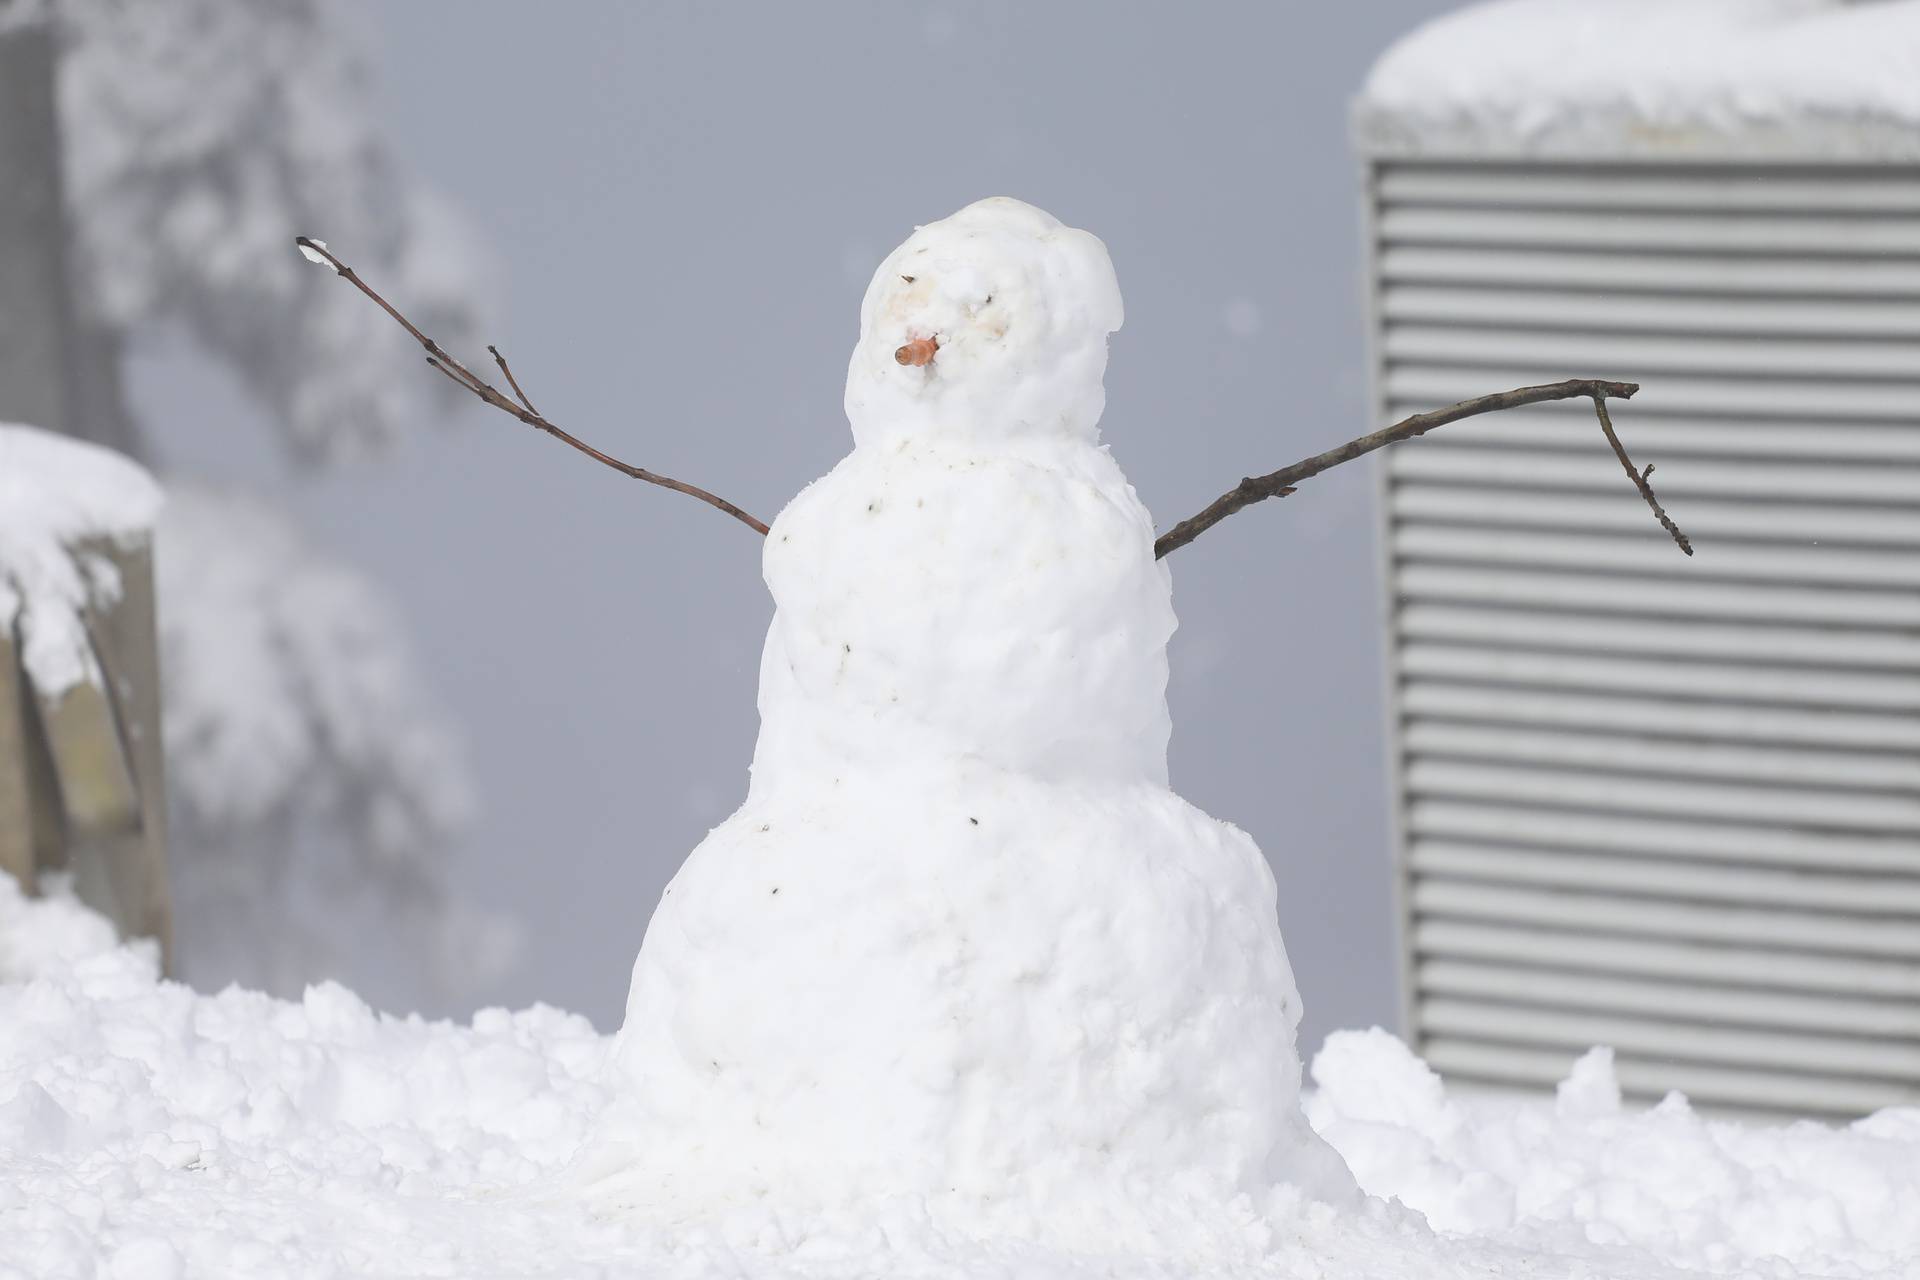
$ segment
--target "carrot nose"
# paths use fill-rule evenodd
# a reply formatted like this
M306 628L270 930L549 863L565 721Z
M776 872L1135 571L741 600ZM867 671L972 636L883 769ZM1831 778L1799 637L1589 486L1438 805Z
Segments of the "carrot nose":
M904 366L923 367L933 360L938 349L938 340L930 336L915 339L898 348L895 353L896 362Z

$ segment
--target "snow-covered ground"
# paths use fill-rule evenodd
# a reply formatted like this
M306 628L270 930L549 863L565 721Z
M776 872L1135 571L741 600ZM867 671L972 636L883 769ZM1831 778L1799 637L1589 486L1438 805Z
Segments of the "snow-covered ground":
M1379 1030L1336 1035L1314 1062L1309 1115L1373 1195L1397 1197L1432 1222L1376 1200L1352 1212L1301 1204L1262 1225L1247 1215L1241 1240L1195 1239L1169 1205L1157 1248L1123 1256L1074 1255L947 1229L939 1206L906 1198L805 1215L751 1202L671 1225L595 1214L557 1178L610 1097L598 1081L611 1043L583 1019L549 1008L480 1011L468 1026L379 1015L341 986L317 985L296 1003L233 988L212 996L158 980L146 949L115 946L108 925L61 891L31 902L0 876L0 1276L157 1279L184 1276L1042 1276L1653 1277L1696 1272L1751 1276L1909 1277L1920 1273L1920 1110L1887 1112L1842 1129L1807 1123L1773 1128L1701 1119L1676 1098L1650 1110L1621 1106L1603 1053L1588 1056L1554 1102L1452 1097L1398 1041Z

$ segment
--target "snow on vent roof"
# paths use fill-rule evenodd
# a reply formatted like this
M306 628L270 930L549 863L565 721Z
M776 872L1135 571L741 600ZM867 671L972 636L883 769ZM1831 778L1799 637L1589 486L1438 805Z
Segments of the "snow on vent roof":
M148 531L161 503L161 489L140 466L110 450L30 427L0 423L0 632L18 623L24 664L37 690L49 697L98 674L85 631L84 608L109 603L119 595L119 577L106 557L74 552L88 542L134 538Z
M1356 123L1362 145L1374 151L1587 155L1731 155L1866 159L1920 156L1920 0L1493 0L1432 21L1400 40L1376 62L1357 104Z

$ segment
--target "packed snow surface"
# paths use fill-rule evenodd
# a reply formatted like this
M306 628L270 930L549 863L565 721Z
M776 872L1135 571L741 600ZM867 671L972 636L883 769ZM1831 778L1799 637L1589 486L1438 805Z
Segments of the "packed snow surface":
M925 1201L907 1196L838 1214L742 1205L720 1219L658 1223L598 1214L560 1190L568 1161L610 1099L602 1072L612 1046L582 1019L548 1008L480 1011L468 1026L375 1014L353 993L328 983L289 1003L235 988L210 996L156 978L150 950L115 947L110 927L55 883L46 899L27 901L0 875L0 1275L38 1280L349 1276L942 1277L1332 1277L1344 1280L1660 1277L1694 1274L1908 1280L1920 1271L1920 1110L1888 1111L1849 1126L1757 1126L1700 1118L1676 1098L1650 1109L1622 1107L1604 1052L1587 1057L1553 1102L1454 1097L1396 1040L1380 1031L1335 1035L1314 1063L1310 1116L1373 1194L1397 1197L1430 1220L1377 1200L1347 1211L1294 1203L1261 1223L1244 1210L1237 1230L1199 1238L1188 1204L1157 1205L1129 1240L1076 1251L938 1230Z
M162 501L159 487L143 469L120 454L64 436L26 426L0 423L0 629L17 627L24 665L38 692L51 697L82 681L98 679L98 669L86 631L86 610L111 604L120 595L119 575L110 560L100 553L104 546L146 537Z
M1357 120L1363 136L1378 145L1443 149L1449 144L1474 148L1608 153L1719 149L1920 154L1920 0L1497 0L1438 17L1395 44L1377 61L1361 96Z

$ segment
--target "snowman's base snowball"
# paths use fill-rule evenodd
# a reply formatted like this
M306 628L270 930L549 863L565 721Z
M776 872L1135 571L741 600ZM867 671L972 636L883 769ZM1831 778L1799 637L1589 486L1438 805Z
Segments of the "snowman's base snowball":
M1109 1237L1170 1196L1254 1221L1260 1199L1286 1184L1319 1199L1351 1196L1351 1176L1301 1117L1294 1035L1300 1005L1274 916L1274 880L1252 840L1151 783L1045 783L970 762L941 777L920 769L760 790L689 857L647 929L614 1062L621 1101L582 1168L613 1201L680 1214L743 1199L815 1207L897 1196L947 1197L1021 1235Z

